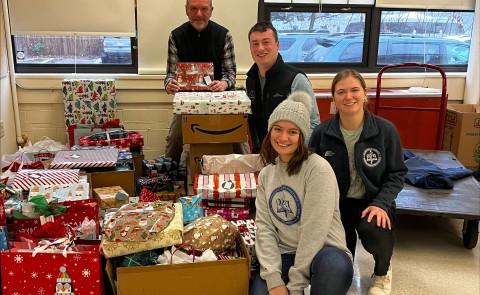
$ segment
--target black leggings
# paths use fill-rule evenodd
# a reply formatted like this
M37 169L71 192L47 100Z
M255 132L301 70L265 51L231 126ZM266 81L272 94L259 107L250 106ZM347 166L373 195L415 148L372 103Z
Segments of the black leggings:
M371 222L367 222L367 218L361 218L361 214L364 209L368 207L369 203L367 200L362 200L347 198L341 201L340 209L342 222L345 230L347 245L353 256L355 256L355 250L357 239L357 233L366 251L373 255L375 262L375 266L374 271L375 275L380 276L386 275L390 265L390 261L393 253L394 241L393 231L395 214L389 210L387 212L391 222L392 230L384 229L376 225L376 218L373 218Z

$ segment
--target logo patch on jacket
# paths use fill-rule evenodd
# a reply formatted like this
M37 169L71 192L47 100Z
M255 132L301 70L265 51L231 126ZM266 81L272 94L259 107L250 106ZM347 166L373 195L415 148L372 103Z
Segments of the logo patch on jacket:
M363 153L363 160L366 166L370 167L374 167L378 165L381 162L382 158L382 157L379 151L375 148L366 148Z
M332 151L330 150L326 150L328 151L325 151L324 157L330 157L335 155L336 154Z
M273 190L269 198L269 208L272 215L279 221L285 224L290 225L297 223L300 219L301 213L301 205L300 200L296 192L290 187L285 185L282 185Z

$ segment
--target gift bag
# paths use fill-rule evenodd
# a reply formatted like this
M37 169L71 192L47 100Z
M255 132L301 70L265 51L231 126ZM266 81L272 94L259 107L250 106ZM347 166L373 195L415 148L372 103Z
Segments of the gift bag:
M204 216L204 211L202 203L202 199L200 195L196 195L191 197L187 196L179 198L179 202L182 204L183 216L183 220L184 224L195 220L199 218Z
M96 222L97 226L97 239L100 232L99 227L99 210L98 203L91 199L89 200L80 201L64 202L62 205L68 206L67 212L62 214L52 216L51 219L56 220L60 220L65 226L69 226L73 228L76 228L87 218ZM32 234L41 224L41 218L33 218L23 219L15 218L13 222L13 231L17 240L19 239L19 235L22 233Z
M205 199L222 199L245 198L252 198L256 197L257 183L256 177L254 173L246 173L244 174L225 174L203 175L196 175L194 183L194 193L199 194Z
M38 185L46 185L69 184L79 183L79 169L61 169L55 170L51 169L43 170L29 169L25 169L20 171L16 174L11 187L20 188L28 192L31 186Z
M80 245L74 246L65 251L53 248L52 249L40 250L27 243L15 242L10 250L0 252L0 258L2 289L2 294L6 295L35 294L70 294L80 295L103 294L103 290L101 264L101 260L98 246L86 245Z

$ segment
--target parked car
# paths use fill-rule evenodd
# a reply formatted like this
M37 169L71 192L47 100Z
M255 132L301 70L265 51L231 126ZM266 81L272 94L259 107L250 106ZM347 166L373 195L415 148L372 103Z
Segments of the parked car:
M458 40L443 38L437 38L417 36L409 36L397 34L388 35L384 34L380 36L378 52L377 64L382 65L396 63L410 62L427 63L445 65L459 65L468 63L469 44ZM345 34L343 35L331 35L315 38L319 48L314 50L315 46L311 46L312 50L302 55L301 59L295 60L298 62L336 62L355 63L362 62L363 48L363 34Z
M126 37L105 37L103 43L103 50L101 58L103 64L132 64L132 57L131 53L132 51L131 46L131 42L130 38Z
M317 39L323 37L328 36L328 32L322 31L321 32L311 33L279 33L279 51L283 58L285 62L309 62L309 60L306 60L307 56L310 56L313 51L327 49L323 47L318 46Z

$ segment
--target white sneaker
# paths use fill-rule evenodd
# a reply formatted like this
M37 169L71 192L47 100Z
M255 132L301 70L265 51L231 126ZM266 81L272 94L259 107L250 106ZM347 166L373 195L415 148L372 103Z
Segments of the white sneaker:
M390 295L391 293L392 279L392 270L391 265L386 275L382 276L378 276L372 275L373 281L372 285L368 291L368 295Z

